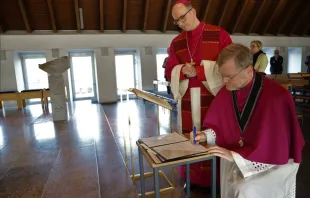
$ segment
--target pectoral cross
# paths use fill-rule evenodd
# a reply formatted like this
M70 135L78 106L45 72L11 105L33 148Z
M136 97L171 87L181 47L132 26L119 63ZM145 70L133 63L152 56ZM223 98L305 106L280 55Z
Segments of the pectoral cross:
M240 139L239 142L240 147L243 147L244 144L242 139Z
M191 61L190 63L193 67L195 64L195 63L191 57Z

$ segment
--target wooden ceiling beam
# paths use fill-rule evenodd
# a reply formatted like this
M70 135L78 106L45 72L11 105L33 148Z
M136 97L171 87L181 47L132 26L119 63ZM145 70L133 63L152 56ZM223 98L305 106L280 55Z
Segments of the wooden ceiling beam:
M204 22L206 22L207 18L207 14L208 14L211 8L211 6L212 0L209 0L209 1L206 7L203 17Z
M80 17L79 13L79 9L78 0L74 0L75 13L76 17L77 32L80 33L81 31Z
M234 26L232 33L235 33L238 26L239 26L242 16L249 1L250 0L246 0L246 1L243 5L240 13Z
M25 27L26 27L26 31L29 33L33 32L32 31L32 29L31 29L27 15L27 12L25 8L24 1L25 0L18 0L19 6L21 12Z
M104 32L104 7L103 2L104 4L103 0L100 0L100 32Z
M126 32L127 18L127 0L124 0L123 5L123 20L122 31L123 33Z
M281 11L286 4L287 2L287 0L279 0L281 1L277 4L276 8L267 24L265 27L264 31L263 29L263 34L266 34L270 26L274 21L275 16L279 15L280 9Z
M259 9L257 14L256 15L252 24L248 32L249 35L252 31L257 22L258 18L259 18L261 13L265 6L267 2L267 0L264 0Z
M222 26L223 21L228 9L230 2L230 0L227 0L225 6L220 20L218 25L221 26Z
M47 2L49 13L50 18L53 31L55 34L57 31L56 24L55 15L54 17L54 12L52 4L52 0L47 0Z
M309 1L307 6L303 11L301 15L301 18L296 22L294 26L291 30L289 34L290 35L292 35L300 24L306 19L306 20L310 20L306 17L309 17L309 13L308 15L310 8L310 3Z
M310 27L310 26L305 26L305 28L302 34L302 35L306 35Z
M4 24L1 18L0 21L0 33L4 33L5 31Z
M165 33L167 29L168 19L170 13L171 1L172 0L167 0L166 9L164 13L164 21L162 31L163 32Z
M149 0L145 0L145 10L144 14L145 12L144 19L143 28L143 32L146 32L147 26L148 14L150 1Z
M289 20L292 15L292 14L295 10L297 6L298 4L299 6L300 1L296 1L298 0L294 1L293 7L292 5L291 8L288 13L285 17L285 18L281 24L277 32L277 36L287 24Z

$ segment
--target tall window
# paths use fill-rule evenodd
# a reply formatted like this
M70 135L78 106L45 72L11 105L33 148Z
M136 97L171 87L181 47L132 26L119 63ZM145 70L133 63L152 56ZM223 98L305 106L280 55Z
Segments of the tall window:
M73 95L73 99L76 100L90 99L94 97L95 97L95 89L94 66L94 57L92 52L78 52L74 53L69 53L71 61L71 76Z
M262 50L265 52L268 59L268 64L266 70L265 68L265 73L267 74L271 74L270 69L270 65L271 67L270 62L270 58L274 56L274 50L277 48L273 47L264 47Z
M137 83L136 78L136 69L134 61L134 52L116 52L115 55L116 78L117 84L117 94L119 95L125 92L122 90L126 89L131 88L136 88Z
M39 68L39 64L41 64L46 63L46 59L44 55L42 54L38 54L36 55L21 55L22 64L23 68L24 78L25 89L40 89L47 88L49 87L48 82L48 78L47 73Z
M165 59L166 57L167 59L168 55L166 51L168 50L164 49L160 49L156 56L157 68L157 80L162 81L166 81L165 77L164 79L165 73L165 68L162 67ZM158 91L165 91L167 90L166 86L162 85L158 85Z
M288 49L288 73L296 73L301 72L302 58L302 48L290 47Z

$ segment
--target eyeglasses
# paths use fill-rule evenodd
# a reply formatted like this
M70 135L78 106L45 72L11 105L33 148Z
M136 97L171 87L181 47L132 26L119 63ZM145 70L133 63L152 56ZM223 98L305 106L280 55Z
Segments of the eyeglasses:
M178 18L178 19L173 21L173 24L178 25L179 22L184 22L185 20L185 16L194 8L190 8L186 13Z
M233 76L232 77L230 76L222 76L223 79L227 78L226 79L228 78L229 80L230 81L237 77L238 75L244 71L249 67L251 66L248 66L246 67Z

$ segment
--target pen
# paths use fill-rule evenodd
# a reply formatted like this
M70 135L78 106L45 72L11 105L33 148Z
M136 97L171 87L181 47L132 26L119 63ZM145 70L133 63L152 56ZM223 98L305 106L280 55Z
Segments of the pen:
M196 133L196 127L194 125L193 130L193 141L195 145L196 143L196 139L195 141Z

